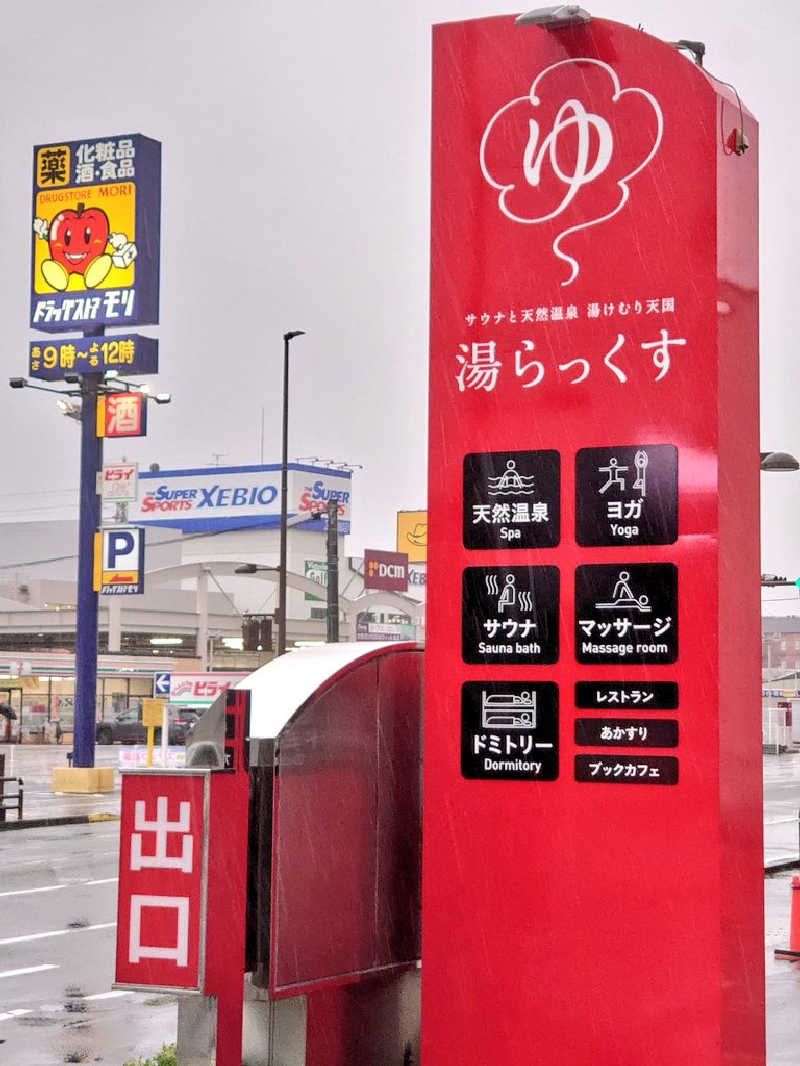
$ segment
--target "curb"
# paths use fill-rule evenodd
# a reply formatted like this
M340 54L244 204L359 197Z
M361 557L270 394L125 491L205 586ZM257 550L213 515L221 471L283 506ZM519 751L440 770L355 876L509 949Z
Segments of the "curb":
M120 814L91 813L82 815L47 817L32 819L25 819L12 822L8 821L0 824L0 832L33 828L40 828L67 825L85 824L103 822L120 821Z

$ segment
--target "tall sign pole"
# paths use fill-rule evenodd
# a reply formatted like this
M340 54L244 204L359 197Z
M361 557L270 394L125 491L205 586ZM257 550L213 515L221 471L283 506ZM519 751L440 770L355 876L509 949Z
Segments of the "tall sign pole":
M102 375L84 373L81 377L81 434L78 584L76 630L74 725L73 731L74 749L73 765L77 767L93 767L95 750L95 723L98 628L98 595L94 587L94 548L96 532L100 528L102 515L100 497L97 492L97 473L102 470L103 440L97 433L97 411L98 383L103 381Z
M98 535L103 520L97 484L102 467L103 436L143 436L146 427L144 398L121 380L127 374L152 374L158 370L157 340L119 331L159 321L159 283L161 144L137 133L42 145L34 147L30 328L50 335L81 332L83 338L53 336L29 345L29 374L50 382L64 380L79 383L81 402L81 449L73 767L86 771L94 766L98 621L98 595L142 592L142 538L137 530L121 530L110 540ZM112 394L106 378L113 373L123 391ZM78 790L92 783L84 776ZM131 557L140 561L132 568Z
M596 1066L603 1064L754 1066L764 1063L764 984L759 693L757 126L735 95L675 48L634 29L598 19L549 28L500 17L437 26L434 32L428 613L426 658L422 1062L479 1066Z

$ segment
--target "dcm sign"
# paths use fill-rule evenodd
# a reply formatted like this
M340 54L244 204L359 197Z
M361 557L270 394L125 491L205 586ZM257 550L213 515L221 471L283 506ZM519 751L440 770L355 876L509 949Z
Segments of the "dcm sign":
M430 402L430 529L426 672L423 914L423 1063L458 1062L460 1066L687 1066L755 1066L764 1062L760 742L757 715L759 686L757 348L757 126L735 96L672 46L603 19L555 31L499 17L437 26L434 33Z

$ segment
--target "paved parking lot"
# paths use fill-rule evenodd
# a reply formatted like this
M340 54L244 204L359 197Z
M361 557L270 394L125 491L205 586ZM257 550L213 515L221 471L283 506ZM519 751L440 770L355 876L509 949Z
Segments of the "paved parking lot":
M94 813L107 814L119 814L119 774L115 773L115 793L91 795L53 795L51 788L51 772L54 767L66 766L69 747L62 745L0 745L0 753L5 754L5 775L20 777L24 780L24 815L26 819L69 816ZM119 746L97 746L94 763L98 766L116 766L120 751ZM11 822L16 819L16 811L7 816Z

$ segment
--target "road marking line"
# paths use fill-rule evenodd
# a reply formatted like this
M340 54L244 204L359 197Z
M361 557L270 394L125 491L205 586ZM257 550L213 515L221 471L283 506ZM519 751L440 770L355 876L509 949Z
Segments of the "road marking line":
M21 895L54 891L68 886L65 885L53 885L51 886L38 887L25 890L17 890L0 893L1 898Z
M83 997L83 999L91 1001L111 999L126 996L132 995L134 992L123 990L115 990L96 994Z
M66 855L48 856L32 859L22 859L16 864L21 867L45 863L54 864L58 862L67 861L75 862L76 859L85 858L88 860L93 860L118 855L118 849L108 850L110 851L95 852L88 850L81 850L71 855Z
M2 972L0 972L0 978L4 978L36 973L60 968L60 966L55 964L43 964L38 966L18 969Z
M0 892L0 898L20 896L28 894L41 893L70 888L99 885L110 883L118 881L118 877L112 877L103 879L73 881L61 884L32 888L24 890L16 890L4 892Z
M11 1020L11 1019L32 1013L32 1009L15 1009L10 1011L0 1013L0 1021Z
M4 946L19 943L45 938L65 935L73 933L106 929L115 927L117 922L110 922L85 926L31 934L22 936L0 939L0 946Z

